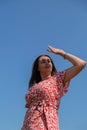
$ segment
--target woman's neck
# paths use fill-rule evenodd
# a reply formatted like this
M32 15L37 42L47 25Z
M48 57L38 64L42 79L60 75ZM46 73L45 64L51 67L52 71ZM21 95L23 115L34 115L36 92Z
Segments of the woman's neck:
M50 75L41 75L41 79L44 80L45 80L51 77L51 73Z

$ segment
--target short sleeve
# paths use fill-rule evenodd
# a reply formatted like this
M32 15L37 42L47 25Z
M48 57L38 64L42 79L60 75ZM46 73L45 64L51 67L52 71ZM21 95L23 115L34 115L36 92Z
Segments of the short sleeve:
M65 76L66 71L64 70L65 71L58 72L58 77L56 78L58 78L61 89L61 96L63 96L68 92L69 84L70 86L70 81L67 81L65 84L63 83Z

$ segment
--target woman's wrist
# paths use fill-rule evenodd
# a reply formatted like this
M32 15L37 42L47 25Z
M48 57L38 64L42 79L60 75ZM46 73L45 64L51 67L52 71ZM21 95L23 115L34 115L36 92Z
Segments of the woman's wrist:
M64 52L63 57L65 60L66 58L67 52Z
M68 53L62 50L60 54L58 55L61 55L65 60L66 58L66 54Z

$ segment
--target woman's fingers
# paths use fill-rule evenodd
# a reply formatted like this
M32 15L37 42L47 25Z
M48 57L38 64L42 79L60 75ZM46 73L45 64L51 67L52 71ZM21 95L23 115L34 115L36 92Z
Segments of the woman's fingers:
M48 45L48 47L47 51L52 52L52 53L57 54L64 55L65 51L57 48L51 47L53 46Z
M50 52L53 52L55 48L53 48L53 47L49 45L47 50Z
M58 49L54 48L53 47L49 45L47 51L55 53L57 53Z

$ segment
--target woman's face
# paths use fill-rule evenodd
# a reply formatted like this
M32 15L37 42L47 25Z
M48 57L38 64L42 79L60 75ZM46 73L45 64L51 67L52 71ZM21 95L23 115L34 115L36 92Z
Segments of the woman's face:
M52 70L52 63L50 58L46 56L41 56L38 61L38 69L40 72L41 73L51 74Z

